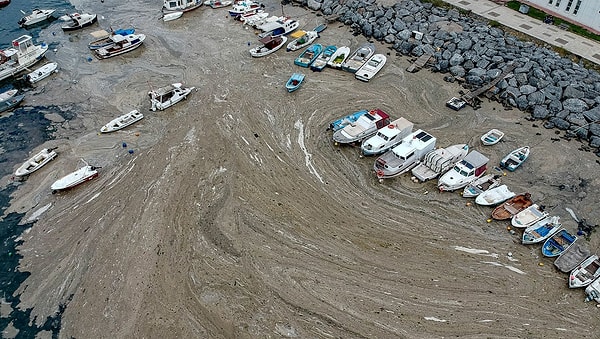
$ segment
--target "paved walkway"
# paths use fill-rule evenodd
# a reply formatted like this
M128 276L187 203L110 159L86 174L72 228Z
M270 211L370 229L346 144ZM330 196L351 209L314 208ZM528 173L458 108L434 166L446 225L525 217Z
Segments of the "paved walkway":
M456 7L471 11L475 14L490 20L496 21L503 25L531 36L552 45L563 48L573 54L581 57L600 66L600 43L561 29L556 26L545 24L541 21L527 16L502 5L493 2L489 0L442 0Z

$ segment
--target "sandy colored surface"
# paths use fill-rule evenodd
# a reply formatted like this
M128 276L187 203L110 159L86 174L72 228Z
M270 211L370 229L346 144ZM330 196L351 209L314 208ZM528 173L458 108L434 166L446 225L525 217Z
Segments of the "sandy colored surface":
M262 59L252 59L247 51L257 42L253 31L226 17L225 9L202 8L168 24L157 20L158 6L132 16L120 11L111 16L115 26L131 24L148 37L142 48L115 59L87 62L88 31L63 37L57 53L48 57L59 62L63 72L40 85L36 101L75 107L79 118L59 124L58 139L50 142L61 153L53 163L31 177L15 193L12 209L40 219L24 237L22 270L33 273L21 288L21 301L41 318L55 312L59 303L68 302L60 335L65 338L252 338L256 337L341 338L435 338L455 336L466 338L596 337L599 329L598 308L584 301L583 290L568 290L567 277L554 268L551 260L542 257L538 246L524 247L502 222L485 223L492 209L470 205L457 193L438 193L434 181L413 184L408 174L379 184L372 170L373 158L360 158L358 148L334 146L328 122L358 109L382 108L394 118L402 116L438 138L438 147L465 142L489 157L494 166L508 151L529 144L533 153L523 166L503 179L516 192L528 191L571 231L577 228L566 207L595 224L599 220L598 158L575 141L552 141L561 136L524 119L527 114L484 101L483 109L454 112L443 105L461 89L426 70L413 74L404 72L410 62L376 41L378 52L390 52L385 69L370 83L359 82L349 73L327 69L320 74L292 65L297 54L281 51ZM148 84L158 87L180 81L199 88L188 100L163 112L149 112ZM67 192L51 195L49 186L57 179L83 165L81 158L102 168L99 178ZM316 42L356 47L366 40L339 23L331 24ZM102 124L136 107L146 115L140 123L113 134L97 135ZM308 30L321 22L317 16L298 7L285 6L286 14L297 17ZM480 146L479 136L493 127L507 132L503 142L491 147ZM283 86L292 73L301 70L307 75L302 88L290 95ZM596 252L599 242L596 233L588 244ZM281 9L278 4L266 8L275 15Z

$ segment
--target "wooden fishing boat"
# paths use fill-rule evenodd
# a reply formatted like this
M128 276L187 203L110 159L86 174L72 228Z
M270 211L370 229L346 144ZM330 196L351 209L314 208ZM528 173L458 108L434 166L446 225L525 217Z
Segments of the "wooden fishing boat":
M352 73L356 73L360 67L364 65L369 58L375 53L375 45L371 43L364 43L349 57L341 64L341 69Z
M276 37L269 36L262 38L258 41L262 44L249 50L252 57L262 57L271 54L280 49L284 45L288 38L284 36L278 36Z
M88 181L93 179L99 175L97 169L101 168L87 165L59 179L52 184L50 188L51 188L53 194L59 191L69 189Z
M492 213L492 218L496 220L504 220L511 219L515 215L533 204L530 193L523 193L516 196L508 200L504 203L495 208Z
M541 250L543 255L547 257L556 257L560 255L565 251L577 240L577 236L570 233L566 229L562 229L546 240L542 246Z
M26 176L38 170L56 157L57 153L51 148L45 148L40 151L23 163L15 172L15 177L21 177Z
M95 56L99 59L105 59L109 58L129 52L141 46L144 41L146 36L143 34L132 34L126 36L116 35L111 38L115 42L111 45L94 50Z
M330 46L326 46L319 56L313 62L310 66L310 69L314 71L321 71L327 66L327 62L331 59L332 55L336 52L337 48L335 45L328 45Z
M532 204L532 205L516 214L516 215L512 217L511 222L511 226L518 228L526 228L534 224L540 220L548 216L547 212L543 211L543 207L541 207L536 204Z
M307 31L301 30L290 34L290 38L295 38L291 42L287 44L286 51L295 51L305 47L311 44L315 40L319 37L318 32L314 31Z
M137 110L133 110L126 114L120 116L114 119L105 125L100 129L101 133L108 133L116 131L122 129L139 121L144 117L142 113Z
M463 190L462 197L467 198L476 197L487 190L492 189L499 186L501 182L501 176L496 174L487 174L473 181L466 186Z
M331 57L327 63L328 66L336 69L340 69L342 65L348 57L350 54L350 48L347 46L341 46L343 47L339 47Z
M322 53L323 47L321 44L312 44L307 48L294 60L294 64L303 67L308 68L317 57Z
M587 258L576 268L570 273L569 282L569 288L575 288L584 287L592 283L596 279L600 277L600 258L595 253Z
M370 80L382 69L386 62L387 58L384 54L374 54L356 71L355 75L356 79L367 82Z
M36 83L56 72L58 68L58 64L55 62L51 62L44 65L30 73L26 74L24 77L25 80L31 84Z
M289 93L293 92L300 88L301 84L302 84L305 77L305 75L301 73L293 73L291 77L289 79L286 84L286 88Z
M539 243L545 240L554 234L559 231L562 226L560 222L560 217L556 216L548 216L526 228L523 233L522 238L522 244L534 244Z
M63 31L72 31L84 28L92 25L97 22L97 14L81 13L83 14L77 13L73 13L66 16L71 20L68 24L61 27Z
M515 196L515 193L510 190L507 186L503 184L496 187L488 190L478 195L475 200L475 204L486 206L494 206L504 202L509 199Z
M491 130L482 135L480 139L481 139L482 144L487 146L496 144L497 143L503 138L504 134L505 133L497 129L491 129Z
M530 150L529 146L525 146L514 150L511 152L500 161L500 166L512 172L518 168L529 156Z

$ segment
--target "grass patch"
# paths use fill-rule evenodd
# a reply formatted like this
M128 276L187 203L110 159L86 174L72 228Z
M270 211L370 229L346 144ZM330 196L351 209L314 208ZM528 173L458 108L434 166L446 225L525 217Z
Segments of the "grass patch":
M554 25L558 26L562 24L569 26L569 31L592 40L600 41L600 35L595 34L577 25L563 20L558 18L554 18ZM530 6L527 14L528 16L542 21L546 18L547 14L544 12L536 8ZM518 11L521 6L521 2L512 0L507 3L506 6L516 11Z

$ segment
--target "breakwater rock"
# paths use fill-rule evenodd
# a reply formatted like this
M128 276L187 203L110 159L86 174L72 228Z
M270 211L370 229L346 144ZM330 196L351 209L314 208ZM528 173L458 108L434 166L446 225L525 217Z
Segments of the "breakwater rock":
M426 53L433 56L432 71L448 74L444 78L449 81L461 81L466 89L472 90L485 85L499 76L509 67L515 67L511 73L495 85L488 94L508 106L515 107L530 114L529 120L544 120L544 127L565 130L568 136L584 139L599 155L600 139L600 75L596 71L587 69L549 49L531 42L523 41L499 28L496 24L464 14L450 7L442 8L417 0L401 0L391 6L381 5L374 0L309 0L302 3L309 8L321 11L323 15L334 17L365 37L388 43L393 50L407 56L418 57Z

